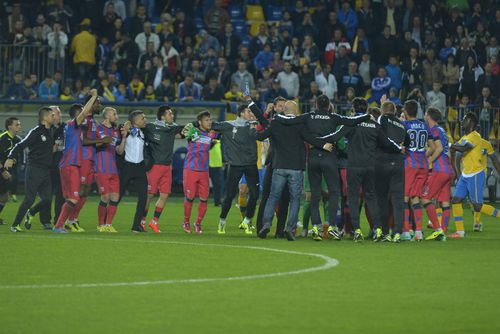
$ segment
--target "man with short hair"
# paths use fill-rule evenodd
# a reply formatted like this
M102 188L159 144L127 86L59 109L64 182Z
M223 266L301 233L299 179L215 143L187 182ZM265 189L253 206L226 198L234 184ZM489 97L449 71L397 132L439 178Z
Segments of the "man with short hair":
M9 197L9 190L11 187L12 182L17 182L14 171L8 171L3 167L8 155L15 145L22 140L17 136L21 131L21 123L19 119L15 117L10 117L5 120L5 131L0 134L0 215ZM5 221L0 218L0 225L4 225Z
M202 86L194 81L193 75L189 72L185 77L184 81L179 84L178 89L178 95L179 101L186 102L190 102L197 101L201 100Z

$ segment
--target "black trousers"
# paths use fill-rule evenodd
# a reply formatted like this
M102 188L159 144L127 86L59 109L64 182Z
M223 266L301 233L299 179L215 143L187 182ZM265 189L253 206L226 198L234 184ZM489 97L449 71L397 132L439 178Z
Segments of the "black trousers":
M338 169L338 163L336 153L328 153L314 149L310 151L308 162L308 174L311 191L311 199L310 206L312 223L317 226L321 225L321 220L319 207L322 194L321 185L322 177L324 177L328 188L329 211L329 225L334 226L339 203L340 189L341 187Z
M354 230L360 228L360 210L358 210L360 203L360 190L363 189L365 196L364 196L366 204L371 213L374 224L374 228L380 227L379 209L375 189L375 169L374 165L369 167L348 167L347 172L348 202L351 209L350 213L352 222L352 227Z
M135 190L137 194L137 204L133 222L132 229L140 229L140 223L145 210L146 203L147 199L147 185L148 187L145 164L142 162L137 164L128 162L124 162L123 166L120 172L120 200L122 199L126 189L129 184L133 184Z
M378 201L380 216L380 220L384 234L389 232L389 211L390 209L389 200L392 205L394 221L394 233L402 233L402 231L404 220L404 188L405 186L404 161L397 162L381 163L376 165L376 173L375 180L376 194Z
M52 185L52 190L51 203L47 206L43 206L41 201L36 204L35 206L30 209L30 214L33 215L40 213L40 222L43 224L50 224L51 220L52 202L53 197L55 197L54 202L54 223L56 222L60 214L62 206L65 200L62 191L60 175L59 168L50 169L50 173Z
M256 228L258 232L262 229L263 225L263 219L265 207L270 194L272 179L273 170L270 165L266 165L263 177L262 195L257 216ZM279 210L277 214L277 221L276 236L281 236L284 234L284 230L288 214L289 202L290 200L288 186L286 186L282 193L279 204Z
M13 225L16 226L20 224L27 211L31 208L36 198L37 194L41 197L40 206L44 211L46 206L50 208L52 194L52 190L50 172L48 168L28 165L26 168L25 185L25 196L23 201L20 205L15 219Z
M246 211L246 217L250 219L254 216L256 205L259 195L259 173L256 165L244 166L236 166L226 165L225 196L222 204L222 208L220 218L225 219L227 216L232 205L232 203L239 190L239 182L242 176L245 175L246 180L249 192L249 198Z
M222 167L210 167L209 170L209 175L212 182L214 203L216 205L220 205L221 203L222 194L223 190L223 176Z

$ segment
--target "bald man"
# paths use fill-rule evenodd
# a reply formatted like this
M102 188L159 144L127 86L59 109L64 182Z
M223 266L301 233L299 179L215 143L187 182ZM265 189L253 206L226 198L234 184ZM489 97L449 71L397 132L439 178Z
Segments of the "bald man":
M294 241L296 227L300 206L300 199L302 194L303 176L306 162L304 141L308 142L312 145L319 148L331 151L333 146L320 139L314 138L305 131L304 125L300 124L289 126L284 125L278 122L272 122L264 131L257 133L257 140L264 140L269 138L273 147L274 153L271 167L273 171L271 189L269 197L264 210L263 227L258 233L259 238L265 238L270 231L274 214L275 208L286 185L288 185L290 196L289 216L285 234L289 241ZM298 115L298 105L293 101L286 101L284 108L284 114L293 115Z

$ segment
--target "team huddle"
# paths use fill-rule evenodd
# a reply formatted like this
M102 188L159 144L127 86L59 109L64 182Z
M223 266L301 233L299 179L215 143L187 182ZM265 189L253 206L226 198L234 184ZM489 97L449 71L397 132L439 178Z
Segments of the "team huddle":
M210 187L209 167L211 150L221 142L225 168L225 187L217 233L225 235L227 216L239 191L242 219L238 227L250 236L256 228L258 237L266 238L271 229L274 216L278 217L278 233L292 242L296 237L303 194L302 236L318 241L328 237L337 240L351 238L357 243L365 238L360 227L360 212L364 203L372 240L381 242L445 240L452 212L456 231L447 237L464 238L463 200L470 201L473 211L475 231L482 231L481 213L496 217L500 214L494 207L482 203L488 157L499 172L500 164L490 143L477 133L478 119L474 113L467 113L462 121L463 138L451 145L445 130L439 125L442 113L438 108L427 108L424 121L417 119L418 103L413 100L406 101L401 112L393 102L382 100L380 108L370 107L364 98L353 99L351 116L338 115L326 95L318 97L314 111L300 115L296 102L279 97L263 111L249 98L239 107L234 121L215 122L208 111L199 112L195 121L186 125L175 124L172 107L159 106L155 122L148 122L140 109L130 113L127 122L119 126L116 108L102 106L96 90L91 90L83 105L75 104L69 108L69 121L63 124L58 106L42 107L39 111L39 124L21 140L16 137L22 127L15 116L6 120L6 130L0 137L0 213L7 201L14 166L27 148L26 193L11 227L12 232L23 232L21 225L30 230L33 217L38 213L44 228L59 233L84 232L79 222L79 216L95 180L100 197L97 212L99 232L117 232L112 224L120 202L129 186L133 186L138 199L131 229L135 233L146 233L148 226L154 233L160 233L159 220L172 189L172 166L175 138L187 139L187 151L183 168L184 211L183 230L190 234L193 203L198 199L194 233L202 234L202 223L207 212ZM423 212L425 208L433 232L423 237ZM147 224L150 203L157 194L153 216ZM51 223L52 199L55 194L55 224ZM255 226L253 222L260 193L262 193ZM323 224L320 211L322 199L325 211ZM451 194L453 177L457 178L455 192ZM41 200L34 205L37 194Z

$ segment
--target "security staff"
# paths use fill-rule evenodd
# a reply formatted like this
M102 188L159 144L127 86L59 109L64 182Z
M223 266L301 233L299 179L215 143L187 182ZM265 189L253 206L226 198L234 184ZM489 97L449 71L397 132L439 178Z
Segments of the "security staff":
M17 162L16 158L24 149L29 148L27 160L25 183L25 197L19 208L15 219L11 228L11 232L18 232L22 231L20 224L27 211L32 205L38 193L42 201L42 207L50 204L52 192L50 172L50 168L52 163L52 156L54 148L54 141L49 128L54 124L54 111L49 107L41 107L38 114L39 120L39 124L28 133L24 139L14 146L4 164L4 168L9 169Z
M3 168L3 167L8 155L14 146L21 140L18 135L21 131L21 124L18 118L14 117L8 117L5 122L5 127L6 131L0 134L0 214L8 200L9 192L12 187L12 183L17 181L14 173ZM4 225L5 221L0 218L0 225Z
M329 231L333 230L338 207L338 200L340 193L340 181L338 170L337 151L329 152L319 148L314 147L309 151L308 164L308 175L312 192L310 208L311 208L311 218L313 225L312 240L319 241L323 240L318 229L321 227L321 221L319 209L319 205L321 197L321 185L322 177L324 177L327 184L329 200ZM370 115L365 115L352 117L348 117L337 114L331 108L330 101L326 95L320 95L316 101L316 110L296 117L278 115L275 120L287 124L292 124L305 123L307 129L312 136L317 137L322 137L333 133L338 125L344 125L353 126L369 119Z

